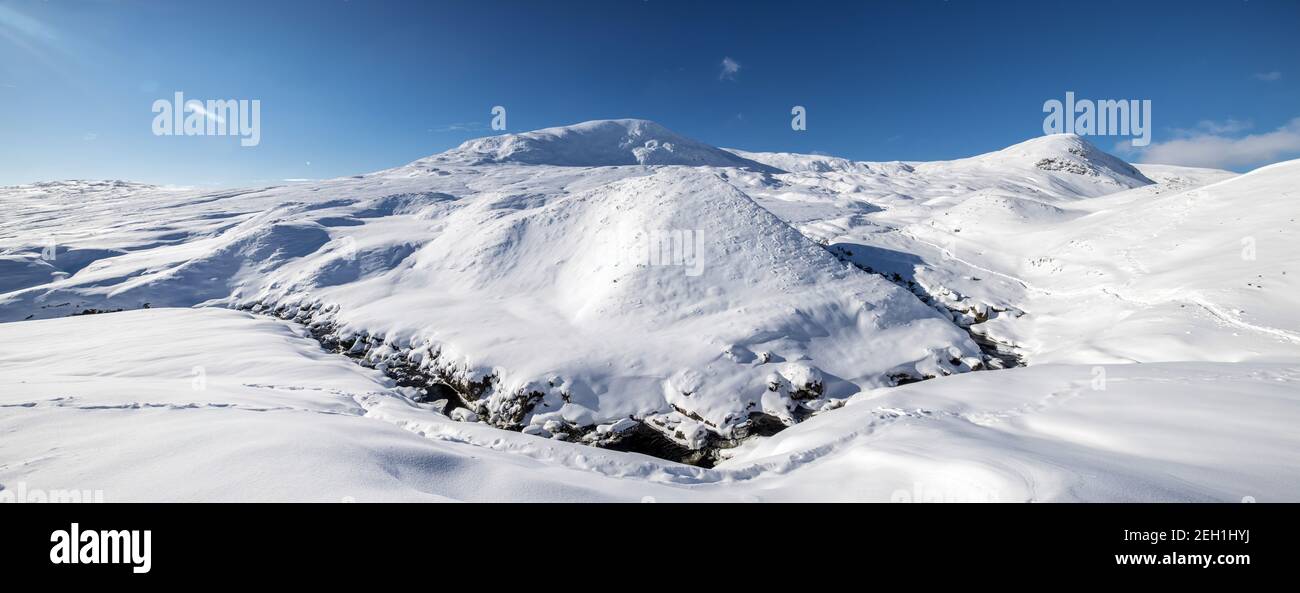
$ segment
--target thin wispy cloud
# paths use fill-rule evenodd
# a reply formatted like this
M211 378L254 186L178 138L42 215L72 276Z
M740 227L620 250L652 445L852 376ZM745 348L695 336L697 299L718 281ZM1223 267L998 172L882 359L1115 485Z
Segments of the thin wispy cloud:
M741 65L736 61L729 57L724 57L721 63L721 70L719 76L719 80L735 80L737 75L741 68Z
M1206 120L1199 121L1196 128L1190 130L1182 129L1176 130L1177 136L1186 137L1208 134L1220 135L1241 133L1253 128L1254 126L1253 122L1247 121L1243 121L1230 118L1222 121Z
M225 119L219 114L208 111L201 101L190 101L186 103L185 108L188 110L198 114L206 119L210 119L222 124L226 123Z
M27 16L5 5L0 5L0 32L7 37L11 37L15 35L21 35L49 43L58 41L58 36L54 31L37 20Z
M1218 133L1202 131L1161 143L1154 143L1141 151L1140 162L1147 163L1220 168L1252 168L1300 156L1300 118L1295 118L1283 126L1270 132L1234 137L1225 132Z
M9 5L0 4L0 52L10 52L13 47L26 53L30 59L34 59L42 63L54 73L62 77L71 76L67 70L68 63L79 63L73 51L76 43L62 37L52 28L38 20L20 12Z
M1271 71L1269 72L1255 73L1254 78L1258 80L1270 82L1280 80L1282 76L1282 73L1278 71Z
M487 131L487 126L481 122L465 122L463 123L454 123L429 129L429 132L439 133L460 132L470 132Z

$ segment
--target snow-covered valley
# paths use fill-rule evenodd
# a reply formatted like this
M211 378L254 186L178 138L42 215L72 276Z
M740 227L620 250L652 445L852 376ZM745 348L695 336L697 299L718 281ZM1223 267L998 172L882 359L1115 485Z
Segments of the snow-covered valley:
M0 188L0 487L101 488L108 500L1005 500L1300 500L1300 315L1299 160L1239 175L1216 170L1125 163L1072 134L1041 137L986 155L945 162L862 162L811 155L723 150L641 120L609 120L477 140L401 167L342 179L245 190L204 191L115 182L59 182Z

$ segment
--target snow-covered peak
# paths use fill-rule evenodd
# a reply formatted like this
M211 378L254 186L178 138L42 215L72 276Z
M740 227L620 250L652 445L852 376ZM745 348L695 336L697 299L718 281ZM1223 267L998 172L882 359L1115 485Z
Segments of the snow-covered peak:
M709 145L682 136L654 122L640 119L618 119L614 120L595 120L567 126L549 128L517 134L506 134L470 140L442 156L452 159L467 158L480 163L489 162L563 166L672 165L728 167L743 167L761 171L773 171L772 168Z
M972 158L992 163L1023 166L1031 165L1041 170L1064 172L1130 182L1124 184L1132 187L1154 183L1132 165L1099 149L1087 140L1075 134L1054 134L1035 138L1016 144L1004 149Z

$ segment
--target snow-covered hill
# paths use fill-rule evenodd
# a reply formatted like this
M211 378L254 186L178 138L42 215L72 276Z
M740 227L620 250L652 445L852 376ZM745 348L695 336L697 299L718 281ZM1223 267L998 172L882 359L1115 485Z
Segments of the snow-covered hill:
M102 257L50 282L24 281L0 297L0 312L6 320L58 317L76 312L218 304L267 312L313 325L324 339L370 361L449 385L462 395L459 404L496 425L576 438L599 426L632 417L691 450L748 434L757 423L789 424L860 389L971 370L984 364L975 342L946 318L889 281L857 271L753 202L724 176L754 170L725 167L647 166L577 168L571 155L596 154L594 165L626 148L625 134L665 148L691 164L746 164L729 153L685 140L650 122L619 120L519 135L501 140L500 160L456 165L451 175L427 174L434 163L453 162L498 139L480 140L435 158L378 175L302 186L216 194L140 192L129 205L109 195L115 217L76 194L15 195L20 224L40 224L51 202L66 205L55 239L59 244L99 243ZM40 265L40 244L10 247L14 265ZM132 233L150 225L161 232L142 246ZM123 227L95 228L107 220Z
M679 135L654 122L634 119L592 121L570 126L550 128L518 134L505 134L468 141L456 149L431 158L430 162L511 163L576 167L591 167L625 165L674 165L720 167L742 167L765 172L780 172L773 168Z
M1276 423L1294 414L1297 397L1286 389L1300 363L1296 233L1298 162L1280 164L1245 175L1167 166L1134 167L1071 134L1038 138L985 155L945 162L863 162L819 156L717 149L642 120L612 120L481 139L395 169L316 183L213 192L102 182L51 183L0 189L0 362L0 379L13 386L0 418L34 439L48 438L110 399L114 428L174 440L196 406L242 435L238 409L294 409L291 435L327 421L346 433L355 421L399 449L419 446L410 434L496 449L485 468L522 454L539 473L496 495L392 483L365 492L380 498L421 498L414 491L464 498L518 498L515 493L555 487L553 499L618 499L630 492L611 476L663 484L716 484L708 498L755 492L721 485L783 475L774 498L890 498L900 483L950 470L1011 499L1230 499L1235 488L1296 497L1264 464L1234 471L1229 484L1212 485L1212 477L1259 450L1290 446ZM1135 443L1144 416L1164 405L1203 408L1159 424L1171 443L1202 431L1230 406L1192 370L1207 363L1247 403L1232 410L1246 431L1222 428L1223 439L1258 439L1221 455L1163 456ZM0 458L0 485L22 476L72 476L79 458L63 458L43 475L19 468L36 441L19 437ZM342 463L322 487L331 492L393 460L368 456L340 440ZM186 369L203 368L231 390L175 399L173 380ZM1108 389L1075 389L1099 367L1120 380ZM992 459L1017 455L1026 438L1040 444L1012 470ZM1090 489L1070 481L1071 470L1110 476ZM694 468L609 449L627 449L719 468ZM1124 398L1170 380L1181 387L1133 401ZM807 486L825 482L860 494L817 494ZM1037 423L998 428L978 419L1023 418ZM1149 372L1092 364L1169 363ZM1023 362L1065 366L971 373ZM214 449L228 468L245 462L243 453ZM1133 421L1094 426L1099 409ZM1171 481L1154 476L1175 461L1185 467ZM155 404L165 404L166 418L140 419ZM166 498L204 497L204 491L177 489ZM682 497L686 493L655 486L653 496ZM103 434L67 447L102 446ZM867 414L860 401L892 402ZM248 454L282 445L258 440ZM1099 454L1101 441L1129 443ZM410 430L388 434L373 421ZM291 459L269 457L262 472Z
M1164 166L1143 166L1147 174L1097 150L1078 136L1058 135L1036 139L990 154L957 161L911 164L900 170L893 164L857 163L827 172L792 172L766 184L752 175L741 182L756 201L859 265L896 278L953 312L958 323L973 324L974 332L1010 346L1029 362L1148 362L1178 360L1222 361L1300 359L1294 321L1286 317L1300 305L1293 281L1300 262L1299 239L1294 221L1300 210L1292 189L1300 175L1295 162L1283 163L1241 176L1222 171ZM796 171L794 154L775 161ZM1044 161L1071 166L1039 167ZM808 163L823 157L803 156Z

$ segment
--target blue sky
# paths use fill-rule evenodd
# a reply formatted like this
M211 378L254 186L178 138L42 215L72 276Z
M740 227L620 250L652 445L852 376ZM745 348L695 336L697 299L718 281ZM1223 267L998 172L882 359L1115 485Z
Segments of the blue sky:
M623 0L537 2L338 0L277 0L202 2L186 0L0 0L0 184L71 178L113 178L186 185L239 185L347 175L396 166L493 132L488 128L494 104L507 107L509 132L604 118L643 117L710 144L748 149L825 153L865 160L932 160L966 156L1000 148L1042 133L1043 102L1073 90L1080 98L1152 100L1153 146L1121 156L1245 169L1300 153L1300 1L1177 2L935 1L781 3ZM151 105L177 91L192 99L260 99L261 144L247 148L231 137L155 136ZM792 105L807 107L807 131L790 129ZM1120 139L1099 138L1097 145L1116 152Z

